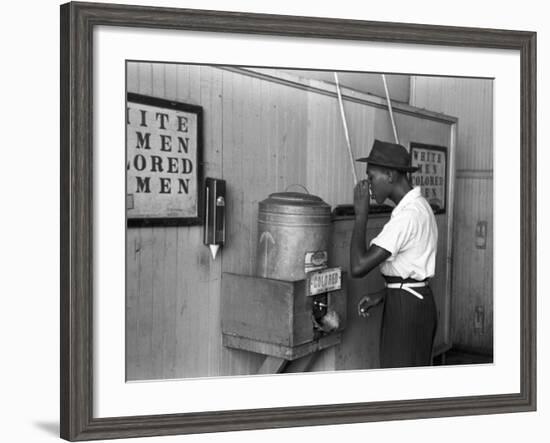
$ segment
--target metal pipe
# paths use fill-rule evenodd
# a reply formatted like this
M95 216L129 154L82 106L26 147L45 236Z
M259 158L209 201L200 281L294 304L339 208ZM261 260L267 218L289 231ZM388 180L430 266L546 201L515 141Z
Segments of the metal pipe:
M357 177L351 144L344 110L343 103L338 76L336 72L334 72L334 75L339 106L341 116L346 140L351 167L354 183L355 186L358 181Z
M388 108L394 135L395 143L399 145L399 140L396 126L393 114L393 111L386 80L385 74L382 74L382 78L384 86Z

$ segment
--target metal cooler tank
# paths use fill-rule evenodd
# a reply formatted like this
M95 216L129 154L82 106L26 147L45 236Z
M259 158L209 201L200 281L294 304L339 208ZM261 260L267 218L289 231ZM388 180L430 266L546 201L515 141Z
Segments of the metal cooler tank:
M314 195L294 192L271 193L268 198L259 203L258 224L257 263L256 272L257 276L266 278L289 281L301 280L306 278L306 272L327 266L329 240L331 225L331 207L320 198Z
M282 370L284 361L294 361L306 356L313 358L316 352L337 345L345 328L347 311L345 280L342 276L342 288L310 295L310 285L305 273L325 268L328 264L328 253L331 224L330 206L314 195L291 192L274 193L259 203L258 226L257 272L256 276L222 273L222 334L224 347L254 352L269 356L258 370L259 373L270 373ZM278 369L273 368L273 362L277 362Z

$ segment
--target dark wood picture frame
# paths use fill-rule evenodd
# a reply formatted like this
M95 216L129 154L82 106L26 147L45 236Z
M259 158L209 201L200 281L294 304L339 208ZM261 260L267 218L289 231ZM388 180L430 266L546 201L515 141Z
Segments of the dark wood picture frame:
M201 106L194 105L133 93L126 93L126 102L136 103L191 113L197 115L197 151L193 163L197 171L197 191L196 195L197 207L197 217L153 217L127 218L127 227L179 226L201 225L203 221L203 206L204 204L202 195L203 183L203 170L202 159L203 137L203 110Z
M536 33L528 32L304 17L82 3L70 3L61 6L61 153L60 158L61 278L61 377L61 437L70 441L81 440L165 435L379 421L388 420L531 411L536 410ZM456 46L463 47L509 49L519 51L521 68L521 161L520 170L521 204L519 209L521 218L520 295L521 346L520 355L520 393L491 395L277 408L159 415L93 418L93 213L92 73L93 29L97 26L111 26L223 32L283 36Z

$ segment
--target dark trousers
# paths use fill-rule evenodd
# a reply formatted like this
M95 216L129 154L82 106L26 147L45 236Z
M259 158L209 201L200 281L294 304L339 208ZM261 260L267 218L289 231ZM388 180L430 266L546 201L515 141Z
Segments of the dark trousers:
M432 348L437 324L437 312L431 288L427 287L412 288L425 298L421 299L402 289L386 289L386 293L383 311L380 348L380 362L382 368L388 368L422 366L427 366L431 365Z

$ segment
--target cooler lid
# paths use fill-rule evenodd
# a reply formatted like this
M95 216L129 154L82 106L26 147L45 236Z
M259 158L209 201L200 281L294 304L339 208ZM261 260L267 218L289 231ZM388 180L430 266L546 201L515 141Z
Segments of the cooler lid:
M319 197L312 194L293 192L278 192L270 194L268 198L260 202L260 207L263 208L273 210L285 210L284 208L291 210L299 210L301 209L325 212L330 212L330 206Z
M282 204L317 205L326 205L326 203L319 197L312 194L303 193L295 192L277 192L269 195L268 200L273 200L273 202L279 202Z

